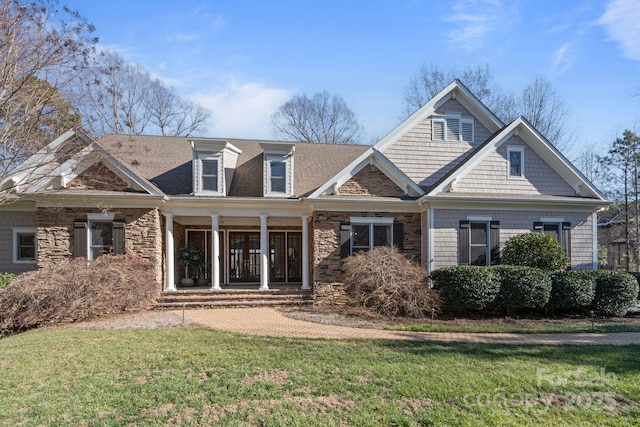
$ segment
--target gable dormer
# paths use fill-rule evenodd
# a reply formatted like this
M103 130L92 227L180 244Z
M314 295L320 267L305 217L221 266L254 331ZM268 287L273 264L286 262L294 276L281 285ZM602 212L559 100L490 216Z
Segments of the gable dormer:
M238 155L243 151L226 141L222 140L204 139L194 139L190 141L193 151L193 194L197 196L224 196L228 194L231 184L237 161Z
M266 197L290 197L294 195L294 185L293 181L294 171L294 157L295 143L273 142L263 142L260 144L263 151L263 195Z

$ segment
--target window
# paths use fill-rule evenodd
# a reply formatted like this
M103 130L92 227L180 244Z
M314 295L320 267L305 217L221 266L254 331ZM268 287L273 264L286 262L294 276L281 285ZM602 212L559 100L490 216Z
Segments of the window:
M269 162L269 186L270 184L269 193L286 193L286 165L285 161L279 161L273 160Z
M436 118L432 119L432 140L453 141L457 141L474 142L474 122L473 118L462 118L457 114L453 115L447 115L443 118Z
M351 218L350 225L343 226L344 235L342 237L343 248L340 253L342 257L348 256L362 251L366 251L379 246L390 246L395 243L394 238L397 242L396 246L402 249L403 232L401 223L394 223L393 218Z
M507 149L508 165L508 178L524 178L524 147L510 147Z
M492 265L499 262L499 221L493 221L489 219L479 218L460 221L459 238L459 263L462 265Z
M87 218L74 221L73 248L73 256L86 258L90 260L93 260L104 254L110 253L115 254L125 254L125 222L113 220L113 215L107 214L87 214Z
M36 263L37 259L37 249L36 228L13 228L13 263Z
M571 255L571 223L566 221L562 218L541 218L539 222L533 222L533 231L549 235L558 241L565 251L566 254L570 259Z
M113 221L91 221L90 246L90 255L89 259L95 259L104 254L113 253Z
M205 191L218 192L218 161L216 160L203 159L201 162L202 171L201 174L201 190Z

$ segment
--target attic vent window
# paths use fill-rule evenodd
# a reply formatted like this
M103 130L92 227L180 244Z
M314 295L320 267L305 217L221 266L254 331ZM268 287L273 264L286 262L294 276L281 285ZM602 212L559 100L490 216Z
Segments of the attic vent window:
M445 141L462 141L472 143L474 142L474 118L463 118L457 114L453 115L449 114L442 118L432 118L432 140Z

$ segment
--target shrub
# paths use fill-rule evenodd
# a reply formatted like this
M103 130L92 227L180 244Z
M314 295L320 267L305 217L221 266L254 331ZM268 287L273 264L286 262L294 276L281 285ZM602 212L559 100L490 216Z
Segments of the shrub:
M377 247L367 252L361 252L344 260L344 279L346 293L354 303L388 317L403 316L417 318L423 317L433 309L439 312L439 300L436 293L428 288L426 284L427 273L425 269L406 258L395 248Z
M608 271L600 270L595 275L596 286L595 297L593 303L594 310L599 314L605 316L624 316L630 307L636 303L638 292L638 283L634 277L626 272L616 271Z
M17 275L16 275L12 273L0 273L0 289L3 289L17 278Z
M148 308L154 304L161 286L153 279L154 275L151 263L141 257L130 255L104 255L89 263L86 259L76 259L32 272L22 274L0 293L0 335L24 330L43 325L50 325L65 321L72 321L111 313Z
M550 274L543 270L538 268L514 266L499 266L494 268L499 275L501 284L500 289L499 300L506 309L508 314L512 314L515 309L524 309L526 310L543 308L549 301L552 285Z
M434 271L429 275L438 291L444 308L448 311L466 313L464 312L482 311L494 306L495 301L500 289L499 277L493 269L477 266L455 266L442 268Z
M504 243L501 256L501 263L504 264L540 268L546 270L564 270L568 264L569 260L564 251L556 239L551 236L540 233L525 233L510 238Z
M595 277L592 271L576 271L572 272L557 272L552 275L552 287L551 294L548 306L549 311L574 312L584 312L588 311L593 302L595 294Z

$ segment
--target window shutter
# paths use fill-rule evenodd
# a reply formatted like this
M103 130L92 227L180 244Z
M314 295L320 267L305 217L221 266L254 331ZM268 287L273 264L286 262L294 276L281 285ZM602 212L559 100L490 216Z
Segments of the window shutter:
M490 254L491 258L490 265L495 265L500 263L500 221L490 221L490 239L491 249Z
M562 225L562 245L564 249L567 256L567 257L571 258L571 223L569 222L563 222Z
M445 124L444 120L436 119L432 119L432 140L445 140Z
M88 222L85 218L80 220L75 220L74 223L73 246L73 258L88 258L88 249L87 245L88 237Z
M471 142L472 144L474 137L474 126L473 119L463 119L461 122L462 141Z
M393 245L399 249L397 250L403 251L404 249L404 224L400 222L394 222L393 225Z
M446 139L449 141L460 141L460 119L456 118L446 118L447 127L447 135Z
M340 250L340 254L341 260L351 255L351 229L350 224L346 223L341 225L340 234L341 243Z
M461 220L459 226L459 265L470 265L470 221L466 220Z
M113 253L117 255L125 254L126 251L125 246L125 225L126 225L124 221L114 221L112 230L113 248Z
M543 231L543 222L534 222L533 224L533 228L534 232L542 233Z

